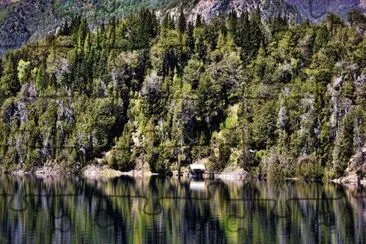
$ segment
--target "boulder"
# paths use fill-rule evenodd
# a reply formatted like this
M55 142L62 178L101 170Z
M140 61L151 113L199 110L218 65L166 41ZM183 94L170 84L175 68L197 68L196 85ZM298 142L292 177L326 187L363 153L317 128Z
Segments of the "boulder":
M363 179L365 178L366 174L366 147L364 147L356 153L350 160L350 161L346 170L346 176L339 180L343 183L358 183Z

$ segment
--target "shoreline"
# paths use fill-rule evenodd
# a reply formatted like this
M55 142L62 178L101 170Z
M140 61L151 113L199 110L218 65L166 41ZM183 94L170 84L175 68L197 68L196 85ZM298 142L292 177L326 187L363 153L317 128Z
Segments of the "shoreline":
M23 176L29 176L42 179L51 178L57 178L69 176L81 177L88 180L101 181L105 181L115 179L124 176L132 177L137 179L155 176L163 176L169 178L180 178L176 172L166 175L144 171L133 170L125 172L112 169L108 166L89 165L79 170L74 170L66 171L59 166L49 166L36 168L28 171L20 170L15 170L11 171L0 168L0 174L5 175L10 175L22 177ZM202 178L203 180L212 179L218 179L226 181L237 182L259 180L258 177L253 176L248 173L244 174L235 172L231 173L226 172L225 173L215 174L211 173L207 174ZM366 186L366 179L358 181L356 176L350 176L337 179L333 179L325 181L319 180L308 180L295 177L282 179L281 181L304 182L323 182L343 185L346 186L350 186L359 184L365 186ZM190 179L189 175L185 172L180 174L182 179ZM262 181L273 181L269 179L259 179Z

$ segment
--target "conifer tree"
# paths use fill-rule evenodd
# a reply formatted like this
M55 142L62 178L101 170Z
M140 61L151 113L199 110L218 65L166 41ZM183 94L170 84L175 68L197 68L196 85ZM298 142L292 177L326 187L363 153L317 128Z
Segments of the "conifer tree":
M198 55L199 59L200 60L204 61L206 59L207 51L207 45L206 45L203 37L199 37L196 44L196 51Z
M114 18L112 18L111 22L111 26L109 34L109 46L111 47L115 47L116 39L116 19Z
M17 70L18 72L18 78L21 84L23 84L27 82L30 76L31 68L31 63L29 61L25 61L22 59L21 59L18 64Z
M174 20L170 15L168 12L164 17L162 23L162 29L166 30L169 29L175 29L175 24Z
M45 87L45 66L43 62L37 70L36 77L36 87L39 89L44 89Z
M82 48L84 44L84 42L88 33L89 33L89 29L88 24L85 18L83 18L80 23L77 34L77 43L79 48Z
M249 31L250 35L250 39L247 53L248 55L249 60L256 56L262 42L262 37L263 39L261 28L261 12L259 7L257 7L256 11L255 11L250 20L250 27Z
M175 22L175 19L174 18L170 16L169 21L170 19L169 24L169 29L173 30L173 28L174 30L176 26Z
M195 25L197 27L202 27L204 24L204 22L201 15L199 13L196 18Z
M194 33L194 27L192 23L190 22L188 23L187 32L187 37L186 42L187 48L189 53L192 54L194 53L195 44Z
M0 97L0 101L10 96L14 96L19 90L20 88L20 84L18 80L17 73L17 62L16 57L14 53L10 51L6 54L5 59L3 65L3 73L0 82L0 92L1 90Z
M237 35L238 20L237 16L237 12L234 10L229 14L228 19L228 31L233 35L231 36L236 37Z
M183 34L186 30L187 26L186 19L184 14L183 9L181 9L179 18L178 23L178 28L180 33Z
M171 15L167 14L163 17L162 24L162 29L166 30L167 29L169 28L169 24L170 20L169 21L170 16Z
M234 36L234 41L237 46L241 47L241 54L243 61L247 55L249 49L250 43L250 32L249 34L250 27L249 16L247 12L243 12L240 16L239 20L238 21L238 28L235 38Z

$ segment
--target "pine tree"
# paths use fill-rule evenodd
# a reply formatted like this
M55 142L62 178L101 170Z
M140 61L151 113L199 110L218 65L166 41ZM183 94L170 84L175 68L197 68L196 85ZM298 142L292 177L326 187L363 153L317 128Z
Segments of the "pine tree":
M204 22L201 15L199 13L196 18L195 25L197 27L202 27L204 24Z
M288 21L286 17L283 18L279 13L277 17L275 17L271 18L270 23L270 25L271 33L274 34L281 31L287 30L288 26Z
M113 18L111 20L110 26L111 25L110 31L109 34L109 46L113 48L115 47L116 39L116 20L117 19Z
M237 35L238 20L236 11L234 10L229 14L228 19L228 30L232 35L235 38Z
M135 34L138 35L138 39L140 43L140 45L135 49L147 48L149 44L150 39L154 38L157 34L158 30L158 21L154 12L151 12L147 9L142 9L139 13L139 15L137 19L136 29Z
M256 11L255 11L250 20L250 27L249 31L250 35L248 50L247 49L248 59L250 60L254 57L256 56L262 42L262 37L263 39L261 28L261 12L259 7L257 7Z
M234 36L234 41L237 46L241 47L241 55L243 60L245 60L246 54L248 53L250 41L250 32L249 34L250 27L249 16L247 12L243 12L240 16L240 17L238 21L238 28L235 38Z
M84 42L88 33L89 33L89 29L88 24L85 18L82 19L77 32L76 34L77 36L77 44L79 48L82 48L84 46Z
M72 18L72 19L69 29L71 32L69 33L73 33L75 34L79 29L79 27L81 23L81 19L82 19L80 15L77 16Z
M325 46L328 43L329 39L329 33L328 29L324 26L321 26L317 32L314 43L314 51L317 52L320 48Z
M70 35L72 30L71 31L70 26L67 20L63 23L61 35L67 36Z
M207 47L206 45L203 37L199 37L197 41L196 47L196 51L198 54L199 60L205 61L204 60L206 59L207 53Z
M36 83L35 81L37 89L39 89L40 90L45 88L45 65L43 64L42 63L38 69L37 68L36 79Z
M20 88L20 84L17 75L17 60L15 55L14 52L8 52L5 57L5 59L3 65L3 74L0 81L0 101L8 97L16 95Z
M159 24L157 17L154 11L152 12L148 11L150 10L145 10L147 11L147 17L145 20L145 25L150 38L153 38L158 34Z
M174 18L173 19L170 15L169 21L170 19L169 24L169 29L173 30L173 28L174 30L176 26Z
M181 10L178 22L178 28L180 33L183 34L186 30L187 26L186 19L182 8Z
M186 42L187 48L189 53L192 54L194 53L195 44L194 33L194 27L192 23L190 22L188 23L187 32L187 37Z
M174 71L177 66L177 62L178 62L176 55L173 48L170 47L166 52L164 56L162 70L164 78L166 76L172 76L174 75Z
M31 68L31 63L28 61L24 61L22 58L18 63L17 69L18 73L18 79L21 84L23 84L27 82L30 76Z
M156 20L155 16L148 10L146 9L141 9L138 14L131 16L128 21L128 25L134 26L130 30L129 41L130 39L131 49L143 49L148 47L151 38L154 38L157 33Z
M164 30L169 29L170 16L171 15L167 14L163 17L162 24L162 29Z
M170 15L168 12L164 17L162 23L162 29L165 30L171 29L175 29L175 24L174 20Z
M207 41L211 50L215 50L217 46L218 37L220 33L224 33L223 34L225 37L227 33L227 29L224 23L217 21L217 22L211 25L206 26L204 29L205 32L204 33L205 38Z

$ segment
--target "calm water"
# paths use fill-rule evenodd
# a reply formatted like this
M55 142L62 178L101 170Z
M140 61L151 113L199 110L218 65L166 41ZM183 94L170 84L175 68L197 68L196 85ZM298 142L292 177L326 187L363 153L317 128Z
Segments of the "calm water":
M136 243L147 242L170 243L307 243L366 243L366 193L361 189L315 183L294 182L282 183L255 182L245 183L229 183L218 180L200 182L161 178L137 179L126 177L106 182L93 182L74 178L54 180L44 180L28 177L1 176L0 181L0 243Z

